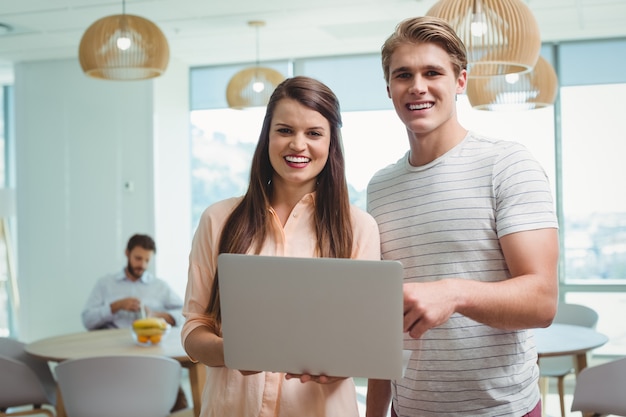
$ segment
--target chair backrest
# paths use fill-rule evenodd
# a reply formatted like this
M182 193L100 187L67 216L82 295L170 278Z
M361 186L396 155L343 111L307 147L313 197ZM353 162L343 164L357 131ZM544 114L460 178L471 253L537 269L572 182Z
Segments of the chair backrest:
M626 416L626 397L624 389L626 386L626 358L595 366L586 368L578 375L572 402L571 411L576 411L623 416Z
M181 379L181 366L179 362L168 357L154 356L120 355L118 356L101 356L67 360L58 364L55 369L66 412L68 417L167 417L176 399Z
M56 382L47 362L32 356L24 350L25 344L12 338L0 337L0 388L0 409L29 405L39 406L48 404L52 406L56 405Z
M597 324L599 317L598 313L593 309L584 305L565 303L559 303L556 315L553 321L557 323L577 325L583 326L591 328L595 328Z

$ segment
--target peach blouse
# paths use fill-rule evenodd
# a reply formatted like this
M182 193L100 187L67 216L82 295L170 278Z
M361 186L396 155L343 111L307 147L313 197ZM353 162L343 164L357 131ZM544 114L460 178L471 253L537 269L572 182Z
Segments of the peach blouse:
M201 417L220 417L227 416L250 417L288 417L359 417L354 383L351 377L333 384L301 383L298 379L286 380L284 374L267 372L244 376L239 371L221 367L207 367L206 379L202 396ZM186 321L182 330L182 344L193 329L202 326L211 327L211 320L204 314L208 301L216 265L219 237L227 217L241 199L240 197L220 201L207 208L202 216L195 234L189 260L189 274L183 311ZM303 257L314 256L316 239L313 223L314 194L308 194L295 206L284 228L272 209L274 228L269 232L260 255ZM380 260L380 238L377 224L369 214L352 205L351 209L354 239L352 258Z

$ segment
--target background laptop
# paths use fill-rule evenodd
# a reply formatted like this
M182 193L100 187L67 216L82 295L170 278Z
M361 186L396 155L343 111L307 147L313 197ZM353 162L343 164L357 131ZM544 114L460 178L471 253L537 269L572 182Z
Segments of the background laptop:
M307 258L277 257L235 254L221 254L218 258L225 362L227 367L234 369L317 374L385 379L399 379L402 375L403 269L401 263L394 261L374 261L328 258Z

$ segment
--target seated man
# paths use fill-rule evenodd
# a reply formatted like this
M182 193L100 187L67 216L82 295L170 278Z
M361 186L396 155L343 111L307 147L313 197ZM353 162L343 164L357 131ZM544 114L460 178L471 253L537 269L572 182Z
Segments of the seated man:
M98 280L90 295L82 312L82 320L85 327L89 330L112 328L130 328L134 320L143 316L148 317L160 317L166 320L171 326L182 326L184 319L182 312L183 301L181 297L176 294L166 282L156 277L147 270L150 261L156 250L155 241L148 235L135 234L129 239L125 253L128 261L126 267L119 272L107 275ZM188 408L185 394L181 387L172 411Z
M130 328L134 320L143 316L162 317L171 325L175 326L182 325L184 319L181 312L183 302L180 296L176 294L166 282L156 277L147 270L148 265L152 256L156 251L155 243L151 236L136 234L129 239L125 253L128 260L127 266L119 272L102 277L98 280L89 297L82 313L83 324L89 330L108 328Z

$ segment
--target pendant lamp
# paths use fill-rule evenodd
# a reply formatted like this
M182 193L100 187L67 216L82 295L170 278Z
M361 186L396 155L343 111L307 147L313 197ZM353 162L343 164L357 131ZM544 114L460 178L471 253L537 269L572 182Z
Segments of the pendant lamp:
M528 110L546 107L554 104L558 90L558 79L555 71L548 61L540 56L535 67L532 71L521 74L512 74L505 76L498 76L487 78L479 78L468 80L466 91L469 101L473 108L480 110Z
M466 46L468 57L468 78L487 77L512 73L521 73L530 71L535 65L539 56L541 44L539 27L530 9L520 0L440 0L431 7L426 14L444 19L452 26Z
M227 86L226 96L229 107L236 109L243 109L249 107L266 106L270 97L277 85L281 83L285 77L278 71L271 68L259 66L259 28L266 24L262 21L251 21L247 24L256 29L256 63L254 67L246 68L236 73L230 80Z
M85 74L92 77L111 80L137 80L153 78L162 75L167 67L169 59L169 46L166 38L160 29L152 22L140 16L125 14L125 1L123 1L123 13L119 15L113 15L102 18L93 23L84 33L79 46L79 58L80 64Z

